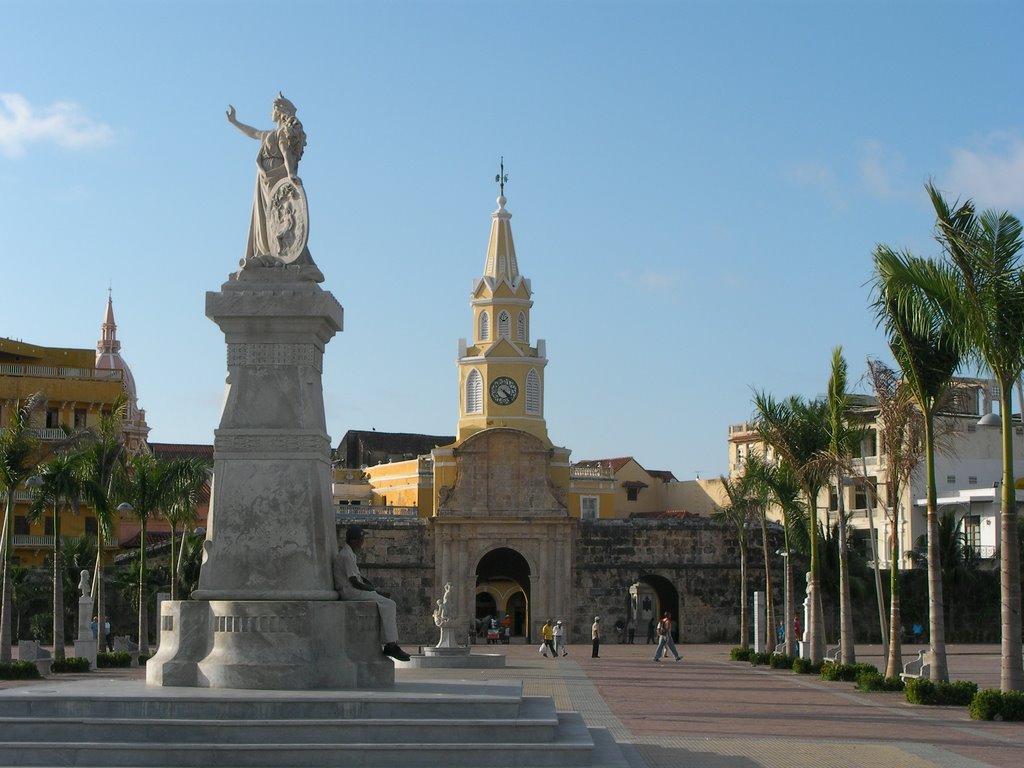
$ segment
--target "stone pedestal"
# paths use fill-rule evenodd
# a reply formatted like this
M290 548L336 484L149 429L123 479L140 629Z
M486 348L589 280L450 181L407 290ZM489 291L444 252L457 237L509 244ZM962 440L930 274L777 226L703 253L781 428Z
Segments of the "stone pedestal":
M394 664L382 655L377 605L368 601L189 601L164 601L160 618L159 650L146 666L149 685L274 690L386 688L394 685Z
M146 668L150 685L256 689L373 688L393 685L393 664L382 655L378 613L375 604L338 602L330 565L338 544L331 486L330 439L326 431L321 378L324 346L342 327L343 309L333 296L320 288L321 273L314 266L247 267L231 277L218 292L207 293L206 314L223 330L227 346L227 384L221 422L215 433L213 481L199 588L189 601L167 601L161 606L159 651Z
M74 646L74 656L89 659L90 669L95 669L97 664L97 640L93 637L91 625L93 604L93 599L88 595L83 595L79 598L78 617L78 631Z

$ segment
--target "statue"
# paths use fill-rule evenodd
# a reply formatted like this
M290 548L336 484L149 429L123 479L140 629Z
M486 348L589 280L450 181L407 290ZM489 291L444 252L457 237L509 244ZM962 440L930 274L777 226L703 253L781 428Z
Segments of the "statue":
M450 626L454 620L451 616L450 611L450 604L451 582L445 583L443 598L436 601L436 607L433 613L434 622L437 627L441 628Z
M261 142L257 158L257 175L251 220L245 257L239 264L244 269L256 266L313 265L307 246L308 236L308 208L301 180L298 176L298 166L306 144L306 134L296 115L296 106L279 92L273 103L272 114L276 127L269 130L259 130L238 121L234 107L230 104L226 113L228 121L247 136Z
M80 570L80 581L78 587L82 598L86 597L91 592L90 575L88 570Z

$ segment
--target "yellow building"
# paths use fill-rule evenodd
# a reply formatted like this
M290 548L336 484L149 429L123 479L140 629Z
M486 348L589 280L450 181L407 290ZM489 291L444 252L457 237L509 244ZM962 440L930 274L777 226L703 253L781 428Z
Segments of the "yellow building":
M119 397L126 397L126 411L122 432L129 451L145 450L145 440L149 430L145 420L145 412L138 408L134 379L120 355L120 343L117 339L112 303L108 298L97 349L51 348L0 337L0 426L8 425L19 407L35 393L43 393L46 402L33 416L32 426L46 453L72 432L98 427L102 415L109 412ZM39 522L30 523L28 513L32 495L28 487L15 490L15 505L12 526L13 562L28 566L41 565L53 546L53 516L45 513ZM62 537L96 536L97 522L92 510L83 505L76 514L68 513L61 516ZM111 551L118 547L117 529L107 545Z

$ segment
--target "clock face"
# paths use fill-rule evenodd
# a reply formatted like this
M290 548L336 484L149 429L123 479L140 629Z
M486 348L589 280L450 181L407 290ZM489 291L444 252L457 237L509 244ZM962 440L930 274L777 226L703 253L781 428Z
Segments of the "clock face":
M497 405L508 405L514 402L518 395L518 386L512 378L505 376L494 378L490 386L490 397Z

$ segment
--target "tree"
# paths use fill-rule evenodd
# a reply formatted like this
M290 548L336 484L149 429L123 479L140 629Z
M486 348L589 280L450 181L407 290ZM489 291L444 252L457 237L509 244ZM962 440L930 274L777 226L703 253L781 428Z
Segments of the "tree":
M935 418L953 376L960 365L964 346L957 334L956 321L952 310L958 281L947 265L918 257L906 251L897 252L881 244L874 251L873 304L877 323L884 328L890 349L922 415L923 438L926 478L928 557L930 676L935 682L948 680L942 605L941 566L938 545L937 489L935 475ZM893 562L898 563L900 556L898 543L893 543Z
M772 561L773 550L770 544L768 528L768 509L772 499L770 486L765 479L772 469L757 451L751 449L748 453L744 466L744 477L749 478L750 488L750 497L753 507L753 513L761 527L763 559L764 563L766 608L765 647L772 648L776 646L776 614L773 594Z
M54 659L65 659L65 636L64 564L62 548L61 512L69 508L77 509L82 491L82 454L68 451L55 457L40 468L38 485L30 513L37 521L49 508L53 509L53 549L52 558Z
M939 547L941 554L945 622L951 634L954 630L953 594L957 589L971 591L976 585L979 564L976 550L969 546L966 533L961 527L954 513L950 511L943 514L939 520ZM919 537L910 555L916 563L926 564L928 555L927 537Z
M163 513L171 527L170 556L168 571L170 575L170 595L172 600L177 599L180 589L181 574L176 566L181 560L180 554L176 559L176 543L178 527L181 526L183 531L196 519L196 506L199 502L201 492L209 478L208 466L202 461L195 459L184 459L177 462L175 471L177 478L170 492L170 499Z
M747 614L748 592L747 557L749 530L749 524L755 513L755 501L753 497L753 477L745 474L734 480L722 476L720 479L728 499L728 503L713 515L714 519L732 526L736 531L740 557L740 647L745 649L749 647L749 622Z
M138 641L140 653L148 654L148 608L146 575L146 533L149 520L171 504L172 499L173 481L170 464L158 460L149 453L132 456L128 463L127 470L119 482L118 497L124 500L119 509L126 508L140 524L139 556L138 561Z
M850 423L848 419L849 403L847 392L847 364L842 355L842 347L837 347L833 350L831 372L826 399L829 444L827 450L823 455L836 479L837 487L838 511L837 515L840 634L840 649L842 664L855 664L853 617L850 587L850 574L848 552L847 521L844 501L843 478L852 472L852 458L855 448L859 447L864 435L864 429Z
M946 310L963 346L974 361L991 371L1001 391L1002 471L1000 522L1001 640L1001 690L1005 692L1024 689L1024 657L1022 645L1020 558L1016 538L1018 525L1013 464L1012 388L1024 369L1024 346L1021 339L1024 326L1024 271L1021 266L1022 228L1020 220L1006 212L987 211L978 216L971 200L950 206L933 184L929 182L927 189L936 213L936 236L944 252L956 269L958 281L928 287L940 309Z
M83 491L94 511L97 522L96 553L94 576L92 583L94 598L94 607L97 617L106 616L103 588L103 555L105 544L112 535L115 510L114 495L114 481L125 462L126 450L121 431L121 426L127 406L126 400L122 397L115 402L109 412L102 412L97 430L92 430L83 449L84 479Z
M898 534L901 528L902 494L904 488L908 486L924 452L923 421L920 411L914 407L914 398L910 388L888 365L876 360L868 360L868 376L879 410L878 417L880 446L886 460L886 488L887 504L882 505L889 525L890 593L889 630L885 677L893 680L902 672L901 633L902 622L899 579L901 547ZM879 506L874 486L868 485L873 506ZM880 582L876 576L877 599L882 600ZM879 557L875 554L876 575Z
M810 600L808 622L810 660L815 664L824 658L824 629L820 589L817 502L821 489L828 481L831 467L820 459L829 446L826 406L821 400L807 401L795 395L781 402L763 393L756 393L755 400L757 430L763 442L772 447L788 465L799 483L805 497L809 518L810 562L807 589Z
M0 488L5 494L5 504L3 526L0 536L0 567L2 573L2 606L0 610L0 662L9 662L12 656L11 637L11 623L13 604L13 593L11 571L11 540L15 491L33 473L38 455L38 440L31 426L32 415L45 401L45 396L40 392L14 407L8 424L0 429Z

